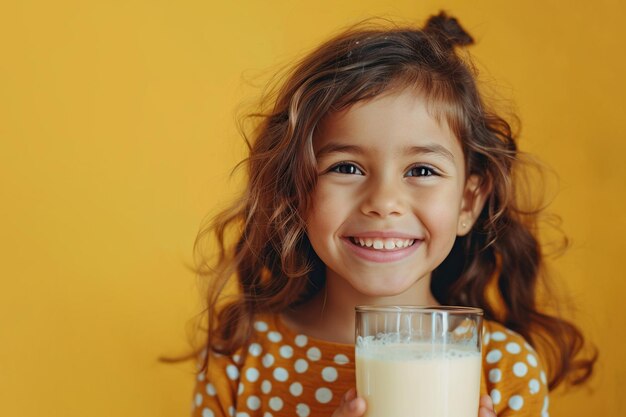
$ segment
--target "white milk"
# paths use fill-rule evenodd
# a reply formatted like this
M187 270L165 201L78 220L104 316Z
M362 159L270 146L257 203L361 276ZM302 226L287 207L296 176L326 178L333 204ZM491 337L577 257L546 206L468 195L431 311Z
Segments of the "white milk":
M356 348L356 374L358 394L366 399L367 405L366 417L476 417L478 412L481 364L481 353L448 346L446 353L440 351L445 348L440 345L410 344L385 344Z

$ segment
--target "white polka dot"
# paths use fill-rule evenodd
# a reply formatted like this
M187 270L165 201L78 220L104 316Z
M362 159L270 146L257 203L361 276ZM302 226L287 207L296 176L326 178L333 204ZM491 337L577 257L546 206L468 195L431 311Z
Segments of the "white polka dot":
M259 397L255 396L249 396L247 400L247 405L249 409L255 411L259 409L261 405L261 401Z
M491 333L491 339L495 341L504 341L507 337L505 333L498 331Z
M268 380L264 380L261 385L261 389L264 394L269 394L267 393L271 392L272 386L271 382Z
M257 357L262 353L262 348L260 344L256 343L252 343L249 347L249 352L252 356Z
M543 402L542 412L547 413L549 405L549 399L547 395L544 398L544 404Z
M332 393L330 389L326 388L318 388L315 393L315 397L317 401L323 404L325 404L331 401L332 399Z
M528 368L526 364L522 362L518 362L514 364L513 368L513 372L516 376L521 377L525 376L528 372Z
M349 363L349 359L346 355L342 354L336 354L333 361L339 365L344 365Z
M259 371L255 368L249 368L246 372L246 377L248 381L252 382L256 382L258 379L260 375Z
M292 395L297 397L301 395L303 391L303 387L301 383L297 382L296 382L292 384L291 385L289 389L289 390Z
M279 381L283 382L287 380L289 375L287 370L281 367L279 367L274 370L273 375L276 380Z
M528 364L532 366L533 367L537 367L538 364L537 361L536 357L532 354L528 354L526 359L527 359Z
M239 376L239 371L237 367L231 364L227 366L226 371L229 378L229 379L234 380L236 380Z
M206 386L206 393L211 396L215 396L216 394L216 390L213 384L209 382Z
M250 417L250 415L248 413L244 412L237 412L236 417Z
M491 350L486 356L486 359L487 363L491 363L490 364L498 362L502 357L502 352L497 349L493 349L495 350Z
M295 338L295 344L300 347L305 347L308 342L308 340L307 336L303 335L297 335Z
M273 355L269 353L268 353L263 357L262 362L263 366L267 368L271 367L274 363L275 360Z
M491 335L488 331L486 334L485 332L484 341L484 345L488 345L490 342Z
M520 410L523 406L524 402L523 398L519 395L514 395L509 399L508 404L510 408L516 411Z
M282 336L279 332L273 331L272 331L268 333L268 339L273 342L276 343L280 342L282 340Z
M241 395L244 391L244 386L242 382L240 382L238 386L238 395Z
M297 373L304 373L308 369L308 365L309 366L307 361L303 359L299 359L295 361L295 366L294 366Z
M262 321L258 321L254 323L254 327L257 331L262 332L264 332L268 330L268 325L266 322Z
M311 347L311 348L307 350L307 357L312 361L316 361L320 359L321 359L321 352L319 348L315 347Z
M497 389L493 389L490 393L490 395L494 404L495 405L499 404L501 400L501 394L499 390Z
M205 379L205 375L204 373L200 373L197 375L197 379L199 382L203 382Z
M235 416L235 410L234 406L230 406L228 411L230 416L233 417Z
M293 349L291 346L285 345L283 347L282 345L279 351L281 357L288 359L292 357L293 355Z
M542 417L549 417L549 413L546 411L542 411L541 416Z
M241 356L238 354L234 354L232 357L233 361L238 364L240 364Z
M327 382L333 382L337 380L338 376L337 370L335 368L331 367L325 367L322 371L322 378Z
M266 411L263 415L263 417L273 417L273 415L271 413L267 412Z
M270 408L275 411L279 411L282 409L283 405L283 400L278 397L272 397L271 399L270 397L269 404Z
M202 417L214 417L214 415L213 411L207 408L204 408L202 412Z
M519 344L514 342L511 342L506 345L506 349L509 353L513 354L517 354L521 352L521 348Z
M502 373L501 370L496 368L497 369L494 369L490 370L488 378L491 383L496 383L500 382L502 377Z
M529 390L531 394L535 394L539 392L540 388L540 386L539 381L535 379L531 379L529 382Z
M541 371L540 374L540 378L542 383L545 385L547 384L547 380L546 375L544 371Z
M201 394L199 393L197 393L195 397L195 403L196 407L198 407L202 404L203 400L203 398Z
M296 407L296 413L298 416L299 417L308 417L310 413L310 409L308 405L302 403L298 403Z
M469 326L461 325L463 326L458 326L454 331L455 334L460 335L465 333L469 330Z

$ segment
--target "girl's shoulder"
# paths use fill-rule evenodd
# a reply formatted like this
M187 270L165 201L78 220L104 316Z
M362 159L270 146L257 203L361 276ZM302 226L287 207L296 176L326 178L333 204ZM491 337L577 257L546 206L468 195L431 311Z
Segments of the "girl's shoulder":
M247 353L253 355L268 352L288 360L296 356L302 356L311 361L333 362L337 356L340 363L353 360L354 352L353 345L340 344L313 338L295 331L283 322L279 314L266 313L255 316L253 323L254 330L247 348Z
M489 393L493 400L499 415L514 412L520 415L547 416L548 404L548 394L547 379L542 360L535 350L522 335L507 328L500 323L493 321L485 321L483 329L483 392Z
M534 349L522 335L506 327L502 324L498 322L485 319L483 327L483 346L487 351L497 349L502 349L508 353L513 354L523 353L537 355Z
M253 329L249 342L231 354L225 356L211 351L207 368L199 374L194 401L195 416L204 416L203 411L207 409L206 415L216 415L215 410L241 410L249 415L262 415L261 410L273 410L271 415L331 415L338 406L341 398L338 393L344 393L354 385L354 347L310 338L294 331L284 324L278 314L258 314L253 321Z
M252 322L252 331L248 343L230 354L224 355L215 352L209 351L210 359L217 367L225 370L232 380L239 379L241 371L246 372L247 368L254 368L262 374L269 371L284 374L283 369L290 373L303 374L308 368L327 367L335 367L339 369L349 369L354 366L354 345L340 344L312 338L291 329L283 322L279 314L264 313L255 315Z

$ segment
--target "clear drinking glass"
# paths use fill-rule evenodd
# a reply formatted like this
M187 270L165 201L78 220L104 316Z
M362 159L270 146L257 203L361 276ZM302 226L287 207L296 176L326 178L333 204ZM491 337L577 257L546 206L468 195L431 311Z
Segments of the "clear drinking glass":
M481 369L482 310L477 308L446 306L427 307L405 306L356 306L356 341L355 345L357 393L367 401L366 417L476 417L478 411Z

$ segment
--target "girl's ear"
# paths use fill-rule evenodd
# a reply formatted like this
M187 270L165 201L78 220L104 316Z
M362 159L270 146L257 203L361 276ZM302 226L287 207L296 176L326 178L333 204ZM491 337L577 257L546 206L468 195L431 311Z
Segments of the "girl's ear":
M457 228L457 236L464 236L470 231L481 212L490 193L491 189L489 181L476 175L470 175L466 181L462 199Z

